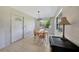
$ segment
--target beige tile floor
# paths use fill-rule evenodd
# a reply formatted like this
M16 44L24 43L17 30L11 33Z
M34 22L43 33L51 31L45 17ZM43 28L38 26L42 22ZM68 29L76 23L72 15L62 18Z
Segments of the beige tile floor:
M26 38L16 42L6 47L7 48L0 49L0 52L49 52L50 50L50 48L49 47L44 45L45 44L39 44L38 40L37 42L36 40L38 39L33 39L33 37L26 37Z

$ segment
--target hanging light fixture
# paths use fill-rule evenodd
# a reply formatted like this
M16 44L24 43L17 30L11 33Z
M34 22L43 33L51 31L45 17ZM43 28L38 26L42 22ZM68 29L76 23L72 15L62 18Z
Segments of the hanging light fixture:
M38 9L37 13L38 11L38 16L37 20L42 20L42 18L40 18L40 11Z

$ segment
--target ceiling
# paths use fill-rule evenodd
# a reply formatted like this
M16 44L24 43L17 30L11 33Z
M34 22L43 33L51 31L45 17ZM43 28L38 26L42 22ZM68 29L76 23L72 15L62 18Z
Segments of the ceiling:
M47 17L51 17L55 16L56 13L58 8L57 6L12 6L12 8L14 8L18 10L31 16L36 18L40 17L41 18ZM38 16L38 9L40 12Z

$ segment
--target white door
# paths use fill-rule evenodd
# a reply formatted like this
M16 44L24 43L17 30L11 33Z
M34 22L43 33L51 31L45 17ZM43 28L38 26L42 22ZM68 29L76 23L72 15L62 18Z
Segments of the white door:
M23 38L23 17L17 15L13 15L15 16L12 16L12 37L11 41L14 42Z

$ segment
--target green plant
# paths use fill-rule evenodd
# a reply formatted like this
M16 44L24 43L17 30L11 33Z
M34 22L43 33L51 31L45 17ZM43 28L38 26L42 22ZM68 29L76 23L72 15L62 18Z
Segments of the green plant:
M49 28L50 24L50 20L47 20L45 26L45 28Z

